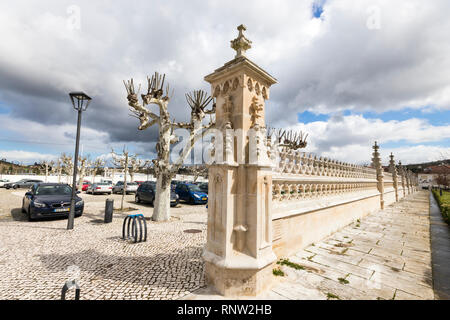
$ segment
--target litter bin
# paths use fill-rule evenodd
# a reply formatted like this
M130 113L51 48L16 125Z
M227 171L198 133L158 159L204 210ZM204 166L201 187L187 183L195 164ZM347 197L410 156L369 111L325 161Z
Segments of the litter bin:
M105 213L104 222L107 223L111 223L112 221L113 216L114 200L112 199L108 199L106 200L105 209Z

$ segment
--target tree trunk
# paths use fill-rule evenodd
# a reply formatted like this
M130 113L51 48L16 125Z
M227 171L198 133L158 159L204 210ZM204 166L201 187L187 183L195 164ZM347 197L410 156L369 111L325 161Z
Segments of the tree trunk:
M160 172L156 174L157 179L156 190L156 195L154 203L154 209L153 213L152 220L157 221L168 221L170 218L170 203L171 183L171 179L169 174Z
M125 155L125 165L124 182L122 194L121 203L121 211L123 211L123 205L126 192L127 186L127 178L128 160L128 152L126 152Z

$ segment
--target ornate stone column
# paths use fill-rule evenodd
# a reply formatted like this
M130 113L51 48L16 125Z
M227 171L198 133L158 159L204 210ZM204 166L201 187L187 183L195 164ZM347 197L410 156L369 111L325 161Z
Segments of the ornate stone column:
M378 147L377 142L376 141L373 147L374 152L372 153L373 157L372 159L372 163L376 170L378 185L377 183L378 190L380 193L380 206L383 211L384 208L384 187L383 176L384 178L383 169L381 164L381 160L380 155L378 151L379 149L379 145Z
M401 176L401 180L403 196L404 198L406 195L405 178L405 174L404 169L400 160L398 165L399 169L399 172Z
M399 200L398 191L398 184L397 169L395 165L394 156L391 152L389 166L389 170L393 177L393 181L394 185L396 202L400 201Z
M269 97L270 86L276 83L275 79L245 56L245 51L251 48L251 41L244 36L245 27L240 24L238 37L231 42L231 47L237 51L236 57L204 78L211 84L212 95L216 100L216 124L215 147L212 153L214 157L209 167L209 196L207 241L203 257L206 263L206 279L218 292L226 296L247 295L255 295L271 286L272 277L272 265L277 259L272 250L272 219L271 212L272 190L272 169L265 150L265 102Z
M411 194L412 193L411 190L410 173L408 168L407 170L405 170L406 186L407 186L408 194Z

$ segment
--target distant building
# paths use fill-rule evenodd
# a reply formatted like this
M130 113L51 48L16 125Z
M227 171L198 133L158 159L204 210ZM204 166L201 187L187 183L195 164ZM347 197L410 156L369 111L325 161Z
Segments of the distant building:
M424 168L422 172L418 174L419 184L420 187L424 187L444 185L448 186L448 184L450 181L450 165L444 164L440 164L442 165L437 165L431 166Z

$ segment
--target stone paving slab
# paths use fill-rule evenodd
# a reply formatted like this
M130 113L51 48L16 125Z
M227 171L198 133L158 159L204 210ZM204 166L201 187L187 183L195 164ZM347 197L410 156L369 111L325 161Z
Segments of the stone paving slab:
M298 270L283 265L279 268L285 273L285 277L276 277L278 282L270 291L257 297L263 299L283 298L297 300L318 299L365 300L409 300L434 299L431 274L431 255L429 230L430 226L428 192L420 191L392 205L346 227L320 242L309 246L288 258L291 262L299 264L304 269ZM184 298L188 299L223 299L208 288L203 288Z
M316 271L313 269L302 272L314 273L317 277L328 278L327 282L321 282L319 289L329 297L337 297L341 299L434 299L431 275L431 257L429 237L429 205L427 192L419 192L388 207L383 211L379 211L348 226L320 242L306 248L301 253L296 255L295 262L301 265L316 263ZM337 274L347 274L344 278L337 279ZM331 269L335 273L323 272L324 269ZM289 284L292 280L288 276L285 281ZM283 272L290 267L282 266ZM298 294L295 298L302 299L302 295Z

